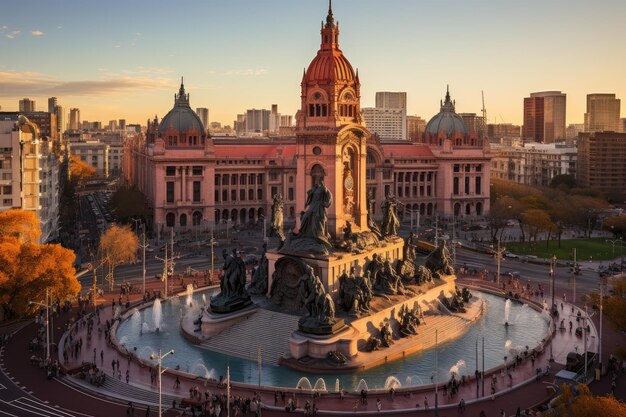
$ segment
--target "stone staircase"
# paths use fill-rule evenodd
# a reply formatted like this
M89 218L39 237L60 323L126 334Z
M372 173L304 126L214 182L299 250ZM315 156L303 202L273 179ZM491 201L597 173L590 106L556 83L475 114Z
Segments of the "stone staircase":
M204 341L201 346L209 350L246 359L256 360L259 348L261 349L263 363L276 364L280 358L290 351L288 341L293 331L298 329L298 316L290 315L260 308L256 313L214 336Z
M64 381L82 388L83 389L97 392L102 395L124 401L132 401L136 403L158 407L159 402L158 387L147 387L143 388L132 383L128 384L124 381L118 379L108 375L104 383L100 388L90 384L86 381L75 377L67 377L63 378ZM179 405L182 397L174 396L163 393L162 398L162 404L164 409L170 408L174 399Z
M417 330L419 334L419 338L420 342L429 347L435 345L435 336L437 331L437 335L438 343L443 343L443 341L452 339L459 336L468 329L466 327L470 325L467 320L453 315L438 315L436 316L425 316L425 323L418 326Z

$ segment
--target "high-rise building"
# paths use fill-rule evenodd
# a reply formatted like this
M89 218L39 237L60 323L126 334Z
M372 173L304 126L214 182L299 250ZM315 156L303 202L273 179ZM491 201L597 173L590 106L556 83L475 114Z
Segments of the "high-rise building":
M59 138L63 131L65 131L65 124L64 109L63 107L59 105L55 105L54 109L54 113L56 117L57 123L57 130L59 134Z
M543 143L553 143L565 139L566 133L566 94L556 91L531 93L530 97L524 98L524 114L523 139Z
M69 123L69 130L76 130L80 129L81 125L80 116L80 110L77 108L71 108L70 110Z
M196 113L199 117L203 124L205 131L208 130L209 124L209 109L200 107L196 109Z
M126 120L124 119L119 119L118 122L118 126L120 130L125 131L126 129Z
M584 132L590 132L609 131L620 132L620 99L616 98L615 94L587 94L587 110L585 114L585 119Z
M18 117L22 115L28 118L30 122L34 123L38 127L37 135L42 138L50 139L53 143L57 141L58 137L57 120L54 113L42 112L0 112L3 117Z
M420 140L421 136L425 130L426 124L426 120L425 120L418 116L406 116L407 128L407 139L414 142Z
M578 154L577 181L580 186L595 188L601 191L614 201L621 202L626 198L626 133L608 132L584 132L579 135L577 144Z
M366 126L371 133L377 134L380 140L406 140L406 132L407 126L406 117L406 113L404 109L396 108L362 108L361 113Z
M515 125L508 123L502 124L487 124L487 135L490 140L496 139L507 138L520 138L521 134L521 126Z
M108 130L113 131L117 130L117 120L110 120L108 124Z
M468 132L483 137L485 132L483 132L484 126L484 118L481 116L479 116L475 113L457 113L463 120L468 129Z
M35 112L35 101L28 98L25 98L19 101L19 111L22 112Z
M52 97L48 98L48 111L49 113L53 113L55 112L55 108L58 104L57 99L56 97Z
M262 133L268 131L270 126L270 110L264 109L250 109L246 111L245 123L246 129L245 127L246 134Z
M280 127L292 127L293 125L293 116L291 115L281 115L280 118Z
M620 121L621 128L621 132L626 133L626 118L621 118Z
M406 112L407 106L407 92L376 92L375 105L376 108L394 109L404 109Z

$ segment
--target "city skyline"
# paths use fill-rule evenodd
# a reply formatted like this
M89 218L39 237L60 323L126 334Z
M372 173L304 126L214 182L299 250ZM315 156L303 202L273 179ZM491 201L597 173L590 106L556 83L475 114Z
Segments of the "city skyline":
M257 2L238 0L230 2L188 2L172 6L162 2L114 2L110 5L63 2L57 4L35 1L20 2L0 22L0 41L5 59L0 67L0 104L3 110L17 110L19 100L26 97L37 102L37 110L46 110L47 97L56 96L63 108L80 107L81 119L104 121L125 118L131 123L143 123L151 116L163 117L169 108L182 75L193 107L209 107L211 120L229 124L247 108L267 108L277 102L283 114L295 114L299 107L299 87L303 69L309 65L311 53L319 48L319 24L327 12L327 1L299 2L280 0ZM428 119L437 113L448 83L459 112L480 112L483 89L489 122L522 124L523 98L536 91L559 90L567 95L567 124L583 123L587 93L615 93L618 98L626 96L626 80L618 74L626 63L626 57L617 53L626 30L618 19L626 13L626 4L607 0L589 4L578 1L546 4L536 1L523 4L488 1L468 4L460 1L435 2L369 1L344 0L333 2L333 12L340 25L340 47L359 72L363 107L374 107L376 91L407 91L407 113ZM579 30L590 21L601 22L591 30ZM594 50L594 59L585 60L589 50Z

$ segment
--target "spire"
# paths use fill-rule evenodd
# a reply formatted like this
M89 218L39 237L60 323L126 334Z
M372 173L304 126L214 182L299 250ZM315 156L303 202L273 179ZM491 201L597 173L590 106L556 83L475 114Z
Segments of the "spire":
M441 104L441 111L450 111L454 112L455 110L455 105L454 103L451 99L449 91L449 85L447 85L446 88L446 92L445 99Z
M185 93L184 82L182 75L181 78L181 82L178 94L176 95L175 93L175 104L180 105L188 106L189 104L189 95Z
M329 4L328 13L326 21L327 23L327 27L330 26L334 25L334 19L332 11L332 0L329 0Z

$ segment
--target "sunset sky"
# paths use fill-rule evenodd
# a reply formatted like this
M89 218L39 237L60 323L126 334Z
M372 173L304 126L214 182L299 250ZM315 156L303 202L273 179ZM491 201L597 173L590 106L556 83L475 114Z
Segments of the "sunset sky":
M327 0L139 0L77 1L22 0L4 3L0 20L0 105L3 110L17 110L19 98L28 97L37 101L37 110L47 110L47 97L56 96L67 112L70 107L80 107L82 120L106 122L111 119L127 118L128 123L145 123L147 117L162 116L170 109L182 75L193 107L209 107L211 120L230 125L237 114L249 108L268 108L275 102L282 114L294 114L298 108L302 73L318 50L320 21L327 16ZM361 76L362 107L373 106L375 91L407 91L409 113L428 119L437 113L448 83L458 112L480 112L483 89L489 122L521 124L523 97L534 91L559 90L567 94L567 123L582 123L587 93L611 92L626 100L626 1L622 0L516 0L333 0L333 12L340 25L340 47Z

